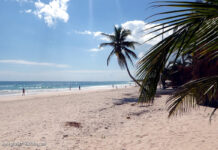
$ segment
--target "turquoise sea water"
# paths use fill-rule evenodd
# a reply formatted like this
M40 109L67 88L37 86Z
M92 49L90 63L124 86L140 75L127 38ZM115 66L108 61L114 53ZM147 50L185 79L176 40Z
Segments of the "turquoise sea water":
M0 95L17 95L21 93L24 87L28 94L29 93L34 93L41 92L56 91L67 90L72 89L70 90L78 89L79 85L81 88L95 87L99 87L98 88L106 86L110 86L110 88L113 84L114 86L119 85L126 85L131 83L128 81L104 81L100 82L86 81L78 81L80 82L72 81L73 82L69 81L0 81Z

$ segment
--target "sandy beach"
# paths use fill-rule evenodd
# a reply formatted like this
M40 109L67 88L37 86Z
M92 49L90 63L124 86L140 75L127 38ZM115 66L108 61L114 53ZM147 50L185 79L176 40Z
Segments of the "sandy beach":
M23 97L21 96L6 98L0 98L0 149L3 150L147 150L214 150L218 150L218 121L215 113L211 125L209 121L209 116L213 109L198 108L198 110L179 116L168 119L165 103L168 96L167 94L158 95L153 106L149 106L137 104L138 88L134 87L120 89L108 89L97 91L83 91L71 93L69 92L53 94L27 96Z

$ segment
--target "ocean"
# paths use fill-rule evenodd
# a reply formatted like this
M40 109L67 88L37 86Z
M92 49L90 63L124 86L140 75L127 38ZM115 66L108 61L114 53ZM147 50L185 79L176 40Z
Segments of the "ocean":
M78 81L80 82L72 81L0 81L0 96L17 95L21 95L23 87L25 90L27 95L28 94L35 94L45 92L65 91L74 90L78 90L79 85L82 89L99 88L117 86L123 86L131 84L131 82L129 81L103 81L99 82L87 81Z

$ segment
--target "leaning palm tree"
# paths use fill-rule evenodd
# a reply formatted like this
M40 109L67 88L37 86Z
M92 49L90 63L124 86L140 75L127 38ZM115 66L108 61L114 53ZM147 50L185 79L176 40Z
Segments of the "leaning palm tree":
M138 63L137 70L137 77L143 81L142 85L146 89L146 93L140 93L140 100L143 102L151 102L156 94L157 86L160 76L169 60L174 60L175 61L183 56L183 55L190 54L194 57L199 60L207 58L208 63L214 62L212 65L216 66L218 61L218 0L206 0L202 2L178 1L169 1L157 2L154 7L173 7L173 10L156 14L153 16L160 15L171 15L149 22L156 24L149 28L154 30L151 33L157 32L156 36L152 37L151 40L171 31L172 34L166 37L161 41L152 47L141 59ZM205 75L198 79L194 79L178 88L168 101L169 116L176 114L181 113L199 105L203 105L207 102L211 103L205 106L213 107L217 110L218 105L210 105L218 101L218 70L213 74ZM175 58L171 56L175 54Z
M138 43L134 41L128 41L127 38L130 34L131 36L131 31L126 29L124 29L121 27L116 27L115 25L114 30L114 34L108 34L102 33L102 35L106 37L111 41L107 43L102 43L101 42L100 47L108 46L112 47L112 50L107 59L107 65L109 65L110 60L113 55L115 54L117 57L118 63L121 68L122 69L126 69L130 77L135 83L141 87L140 83L136 80L130 72L127 62L128 59L131 63L133 65L132 57L136 59L137 57L137 55L130 49L135 49L135 45L140 43Z

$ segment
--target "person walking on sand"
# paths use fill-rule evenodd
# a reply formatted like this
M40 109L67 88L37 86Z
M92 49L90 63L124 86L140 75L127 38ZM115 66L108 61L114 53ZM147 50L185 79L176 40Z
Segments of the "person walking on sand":
M22 92L22 96L25 96L25 89L23 87Z
M81 88L79 84L79 86L79 91Z

